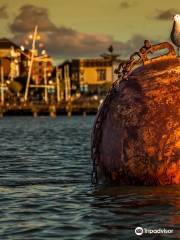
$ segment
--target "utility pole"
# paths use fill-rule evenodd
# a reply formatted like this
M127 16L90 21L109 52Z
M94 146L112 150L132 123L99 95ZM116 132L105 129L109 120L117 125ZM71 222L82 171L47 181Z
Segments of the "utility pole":
M15 53L14 48L12 45L11 49L11 53L10 68L10 81L12 82L14 79L14 69L15 67L14 64L15 66L14 61L14 51Z
M72 108L71 95L71 91L69 71L69 65L67 65L69 64L65 65L65 70L64 68L65 72L64 70L65 74L65 99L67 103L66 107L68 116L71 117L72 113Z
M34 34L33 35L33 39L31 53L31 57L29 69L27 81L26 86L24 99L25 99L26 102L28 98L28 94L30 82L32 71L33 64L34 60L35 48L36 39L37 35L38 26L35 26Z
M69 69L69 65L66 65L65 68L65 100L68 101L71 97L71 91L70 82Z
M60 98L60 85L59 72L58 67L56 67L56 77L57 91L57 102L59 103L61 99Z
M68 78L67 80L68 76L67 77L68 73L68 66L65 65L64 68L64 73L65 87L65 101L69 100L68 99L68 82L67 84Z
M2 64L1 65L1 104L4 105L4 73L3 64ZM2 60L1 62L2 63Z
M45 102L48 102L48 89L47 86L48 88L47 83L47 69L46 62L44 62L44 78L45 92Z

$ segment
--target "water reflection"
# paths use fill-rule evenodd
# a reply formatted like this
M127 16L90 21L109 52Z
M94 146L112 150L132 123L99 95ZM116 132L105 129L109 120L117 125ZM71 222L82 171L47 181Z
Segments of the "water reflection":
M180 188L176 186L170 187L143 187L121 186L123 187L115 186L101 186L96 189L91 193L94 197L94 201L91 205L92 209L94 215L102 213L103 217L95 221L94 225L101 226L108 235L111 231L111 236L115 239L118 233L121 235L121 239L135 239L134 229L138 226L151 229L165 228L174 230L174 234L158 235L151 236L155 239L177 239L179 236L179 228L180 220L179 222L180 204ZM150 237L144 234L143 239Z

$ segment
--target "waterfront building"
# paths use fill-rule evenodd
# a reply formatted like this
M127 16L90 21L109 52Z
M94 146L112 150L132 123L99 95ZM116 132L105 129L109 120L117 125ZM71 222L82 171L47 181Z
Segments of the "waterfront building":
M35 60L33 63L32 72L32 79L35 85L43 84L44 83L44 79L47 78L49 80L50 80L52 75L53 69L53 62L51 57L49 56L45 56L36 61L36 57ZM37 57L38 59L38 56Z
M82 93L87 92L91 94L104 94L108 89L111 85L114 80L113 77L114 77L113 72L113 62L111 59L101 58L97 58L93 59L80 59L79 64L79 73L80 89Z
M19 94L20 89L22 90L21 94L23 95L23 92L26 87L27 79L28 74L32 55L32 51L24 48L20 47L8 39L6 38L1 38L0 41L0 86L1 92L6 90L6 94L0 94L7 98L9 90L10 92L14 92ZM37 97L43 95L44 91L42 88L49 85L52 84L52 73L53 69L52 58L46 54L44 49L44 54L38 55L38 52L35 54L31 72L30 94L28 95L36 99L40 99L43 97Z
M67 100L70 94L72 96L77 95L105 95L112 83L117 79L117 75L113 72L123 60L117 58L110 55L103 55L102 57L96 58L86 58L74 59L70 61L66 61L61 64L58 67L60 74L61 81L65 82L64 83L64 97Z
M11 79L11 80L22 75L27 71L27 67L28 65L26 56L23 54L19 46L14 43L8 39L6 38L1 38L0 41L0 55L1 67L3 68L3 72L5 79Z

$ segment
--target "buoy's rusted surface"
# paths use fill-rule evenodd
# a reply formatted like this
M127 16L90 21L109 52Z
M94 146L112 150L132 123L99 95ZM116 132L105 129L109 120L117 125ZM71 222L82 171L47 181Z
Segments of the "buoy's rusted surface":
M138 52L132 55L130 59L124 66L120 66L119 71L119 79L113 86L106 97L99 111L95 121L92 136L93 180L115 181L121 184L157 185L174 184L180 185L180 59L176 57L173 47L169 43L165 43L153 46L147 41L145 41L145 46ZM163 48L167 48L169 50L168 54L148 60L148 54Z

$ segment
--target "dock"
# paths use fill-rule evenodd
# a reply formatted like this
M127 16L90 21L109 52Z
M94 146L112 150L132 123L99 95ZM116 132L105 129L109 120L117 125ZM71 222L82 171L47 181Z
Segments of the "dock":
M36 117L41 116L48 116L55 117L59 115L66 115L70 117L70 116L75 115L83 115L83 116L96 114L98 110L99 106L99 101L85 101L81 100L77 100L73 102L69 102L51 103L49 104L45 102L40 101L23 103L17 103L11 104L7 103L3 105L0 105L0 117L7 116L32 116Z

